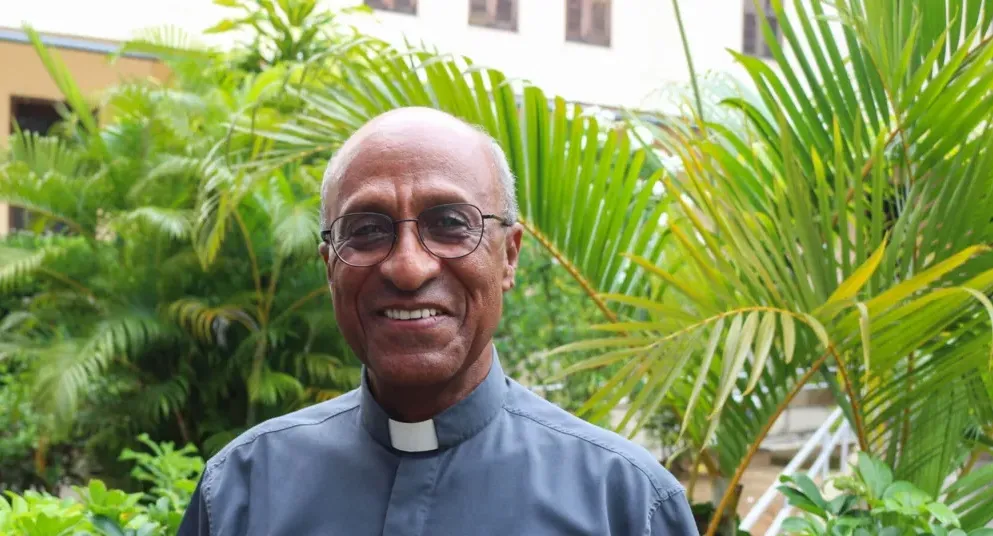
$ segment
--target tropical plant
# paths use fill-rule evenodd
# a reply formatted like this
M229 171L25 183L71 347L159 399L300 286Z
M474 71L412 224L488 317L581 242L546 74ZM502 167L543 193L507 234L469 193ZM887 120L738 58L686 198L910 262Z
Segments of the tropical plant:
M0 292L20 298L0 342L18 351L30 368L31 397L40 412L54 416L43 445L82 430L104 453L117 452L139 431L153 431L156 438L173 438L203 446L208 454L254 423L336 395L357 384L357 368L336 328L328 308L327 287L316 251L317 221L316 204L321 168L301 164L250 177L231 169L235 161L219 147L235 150L251 141L230 133L229 119L250 108L262 126L294 111L295 102L280 89L292 66L282 64L258 73L236 69L229 55L211 51L178 51L171 58L172 80L131 80L102 95L100 122L60 60L30 32L40 57L67 98L73 115L60 126L58 137L16 131L0 168L0 199L29 210L34 231L60 230L9 242L0 261ZM222 225L206 227L196 211L211 205L231 218ZM239 198L237 203L213 205L220 190ZM145 41L130 44L131 49L153 47Z
M320 87L302 82L291 86L307 111L275 132L250 131L271 139L252 164L262 170L333 148L370 117L400 106L432 106L482 127L503 145L516 175L524 229L573 275L610 322L599 326L608 336L566 345L545 355L556 360L570 351L598 349L601 354L567 369L566 374L614 363L617 371L579 411L596 420L626 398L631 406L618 428L633 433L666 404L681 413L683 437L692 442L706 471L729 480L724 488L733 491L771 425L805 383L816 376L828 382L865 451L881 456L900 477L936 497L947 492L946 480L969 473L988 440L993 419L993 380L990 375L993 257L987 253L993 229L990 220L993 90L993 3L987 1L813 2L773 3L784 39L781 45L767 23L763 31L775 59L771 63L736 54L762 102L731 97L723 103L746 117L744 128L731 129L698 113L689 118L635 118L635 125L655 131L651 140L630 140L645 129L611 130L600 144L601 125L561 99L548 100L539 88L512 83L497 71L474 66L465 58L387 48L377 56L355 61L368 71L323 73L316 63L312 72L343 82ZM972 494L993 486L993 473L970 479L969 501L950 501L966 529L993 519L993 493ZM679 162L667 173L643 174L646 159L665 169L656 147ZM722 496L708 531L712 535L735 494ZM652 191L662 182L664 198Z
M606 371L596 370L572 376L566 381L548 382L570 362L554 363L541 357L542 350L590 337L594 334L584 329L587 324L600 321L601 314L576 282L539 244L525 242L522 246L518 268L515 272L516 287L505 295L501 322L494 339L502 365L510 376L536 391L550 401L568 410L577 410L602 383ZM581 354L574 354L575 361L582 358ZM532 306L540 301L541 307Z
M17 394L33 401L33 415L50 415L36 433L17 442L18 462L28 469L71 436L87 436L90 446L104 454L97 469L108 478L126 473L114 455L137 433L199 445L208 455L253 423L335 395L358 384L356 363L338 336L326 296L327 288L316 249L319 176L329 155L324 145L308 148L308 154L270 166L280 154L267 141L293 139L281 132L287 117L303 117L305 103L291 88L330 88L345 75L358 77L385 45L372 39L346 46L335 41L350 32L327 26L289 49L310 51L297 63L295 51L245 63L245 46L222 55L171 28L152 29L122 47L122 52L156 53L172 70L169 81L128 81L102 95L99 118L54 54L36 43L40 56L65 94L73 113L51 138L30 133L16 133L0 166L0 198L29 209L33 232L6 237L0 268L0 306L9 312L0 331L0 351L16 352L26 365ZM526 244L516 290L508 296L505 317L496 338L505 366L536 387L575 358L568 356L559 364L532 358L536 351L583 337L577 326L600 315L579 285L541 245ZM230 7L253 14L215 27L219 31L245 31L258 25L269 29L252 38L273 45L271 28L289 24L281 2L275 15L240 2ZM603 371L575 376L545 396L566 407L575 408L600 384ZM286 6L308 12L300 27L313 28L336 17L292 2ZM535 292L546 298L546 308L524 306ZM599 142L605 131L589 123L589 140ZM249 159L264 148L268 159L263 167ZM644 205L654 210L659 198L645 195ZM280 23L258 19L269 15L283 17ZM342 113L323 106L321 114ZM292 27L289 36L303 35Z
M677 274L660 267L652 270L671 287L658 303L680 305L697 317L675 331L656 323L641 326L658 336L615 382L662 363L652 352L669 353L665 375L685 376L665 394L686 412L686 433L700 447L711 447L732 489L780 413L805 383L816 375L829 382L864 451L881 456L899 475L934 497L950 494L948 481L969 474L991 431L993 390L990 374L992 259L987 252L993 231L987 208L993 192L989 169L993 140L988 121L993 102L991 3L861 2L792 2L793 19L774 1L785 41L781 47L765 27L776 65L737 55L759 92L765 111L741 98L725 102L748 116L751 129L737 133L697 116L694 124L673 123L656 137L682 164L665 185L681 205L671 230L678 243L677 255L688 262ZM993 517L992 499L957 500L993 486L992 474L976 477L950 501L967 529L981 526ZM730 505L730 493L720 500L718 516ZM847 57L839 53L836 37L845 40ZM954 105L977 113L947 113Z
M804 515L787 518L782 525L784 533L808 536L833 535L858 536L882 535L925 534L937 536L993 536L993 528L980 528L967 532L961 529L960 520L947 505L938 501L909 482L893 479L892 471L881 461L860 451L852 476L837 476L829 481L839 493L828 501L811 478L803 474L780 477L783 484L779 488L788 499L789 504L803 511Z
M178 450L170 443L159 444L152 442L146 437L138 437L139 441L151 449L152 453L124 451L121 458L136 461L134 470L141 479L156 484L150 493L127 493L122 490L108 488L102 480L93 479L85 486L72 486L77 498L61 498L48 493L29 490L20 495L10 491L0 497L0 534L29 534L33 536L59 536L83 534L96 534L108 536L164 536L176 534L194 486L200 475L204 463L190 444Z

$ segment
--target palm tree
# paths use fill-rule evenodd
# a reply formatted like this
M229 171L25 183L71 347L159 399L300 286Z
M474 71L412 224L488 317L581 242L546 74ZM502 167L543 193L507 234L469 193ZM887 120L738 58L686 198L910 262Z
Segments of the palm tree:
M307 112L273 132L253 131L271 140L254 166L283 165L335 147L367 119L392 108L415 105L439 108L482 127L504 146L518 180L522 222L532 238L553 254L602 310L604 338L567 345L546 354L550 359L571 351L600 351L566 373L613 364L617 370L581 411L596 419L628 397L632 404L620 427L632 433L664 405L680 412L683 436L692 443L708 470L729 480L708 533L713 534L744 470L779 414L812 377L827 380L864 450L882 456L903 479L952 500L966 527L980 526L993 518L993 469L973 470L977 456L988 449L993 421L993 383L990 358L993 276L990 239L993 85L991 26L993 3L983 0L956 3L917 1L883 2L793 2L791 19L779 1L772 2L785 38L782 46L767 23L763 32L775 59L770 63L735 54L755 85L760 101L729 98L721 106L742 112L745 128L732 129L712 118L635 118L632 123L655 130L649 141L632 129L606 129L580 109L462 58L384 47L354 62L360 76L346 66L333 75L312 64L310 72L342 81L328 88L303 80L292 86ZM665 173L657 147L678 159L679 168ZM658 183L664 184L665 198L652 195Z
M320 168L294 164L263 175L239 173L236 152L252 141L230 133L229 119L250 108L261 126L299 105L280 90L288 71L283 64L258 73L231 67L238 60L209 50L192 50L162 42L136 41L127 48L153 49L167 57L175 75L171 81L129 81L104 94L100 121L56 55L43 47L34 32L30 32L40 56L69 102L73 114L58 137L16 132L0 169L0 199L30 211L35 229L63 229L5 246L0 264L0 291L22 297L18 314L7 322L0 352L16 353L32 369L34 398L40 409L55 416L56 425L47 431L55 441L71 431L90 435L90 441L114 457L137 433L156 429L156 435L197 443L212 453L242 430L264 419L334 396L357 383L357 368L327 312L327 286L315 249ZM225 214L221 223L202 214Z

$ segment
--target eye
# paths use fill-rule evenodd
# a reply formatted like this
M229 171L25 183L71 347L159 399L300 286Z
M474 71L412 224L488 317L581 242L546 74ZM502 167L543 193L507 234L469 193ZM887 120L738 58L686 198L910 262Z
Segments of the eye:
M337 228L334 234L336 243L345 246L355 248L369 248L384 242L389 242L392 236L392 221L382 215L368 214L356 214L342 219L336 224Z
M388 232L380 222L367 222L349 230L348 235L350 238L370 236L368 235L384 234Z
M433 227L445 229L458 229L465 228L469 226L468 222L464 218L457 214L443 214L437 218L433 225Z
M445 207L430 212L424 215L424 223L429 229L439 231L459 231L471 228L473 226L471 217L456 207Z

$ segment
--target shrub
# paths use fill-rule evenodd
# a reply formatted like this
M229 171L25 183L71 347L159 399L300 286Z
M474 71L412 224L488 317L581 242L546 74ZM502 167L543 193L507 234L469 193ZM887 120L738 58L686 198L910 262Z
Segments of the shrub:
M859 453L858 461L851 476L842 476L832 479L834 487L842 493L830 500L826 499L813 481L807 475L783 476L780 480L786 484L778 488L787 498L790 505L805 512L804 516L787 518L782 527L785 533L809 536L829 535L846 536L898 536L908 534L928 534L936 536L993 536L993 529L980 528L967 533L961 529L958 517L948 506L906 481L894 480L892 471L886 464L864 453Z
M30 490L20 494L10 491L0 498L0 534L29 534L33 536L60 536L70 534L98 534L118 536L154 536L175 534L204 465L191 444L177 450L172 443L154 443L143 434L138 440L149 447L150 453L125 450L120 458L136 462L132 475L151 486L149 491L130 493L117 489L109 489L102 480L94 479L85 486L72 486L73 497L58 497L48 493Z

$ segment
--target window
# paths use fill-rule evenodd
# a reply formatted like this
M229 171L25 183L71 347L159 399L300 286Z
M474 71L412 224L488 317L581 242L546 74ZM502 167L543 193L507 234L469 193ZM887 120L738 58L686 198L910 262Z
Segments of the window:
M517 32L517 0L470 0L469 24L472 25L513 31Z
M24 132L35 132L43 135L48 134L50 130L61 118L56 107L56 102L47 100L18 97L10 98L10 106L12 121L10 128L10 133L14 133L14 122ZM27 227L29 220L27 212L21 207L10 207L9 218L9 229L23 229Z
M417 11L417 0L364 0L365 5L378 10L390 11L415 15Z
M610 0L566 0L566 40L602 46L610 46Z
M773 58L772 52L765 40L762 31L762 18L766 20L779 43L782 35L778 24L778 20L769 0L762 0L762 12L757 11L754 0L744 0L743 43L742 49L743 53L768 58Z

